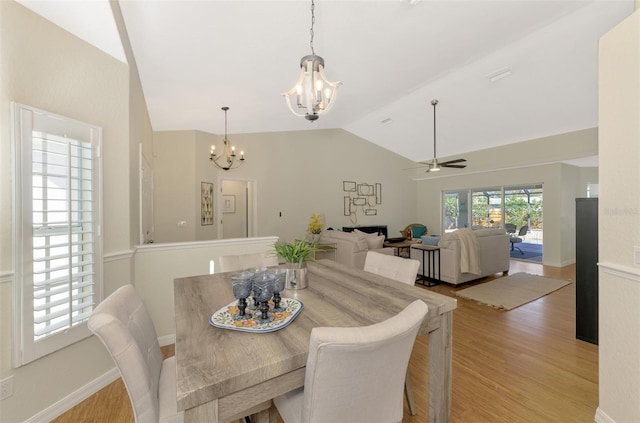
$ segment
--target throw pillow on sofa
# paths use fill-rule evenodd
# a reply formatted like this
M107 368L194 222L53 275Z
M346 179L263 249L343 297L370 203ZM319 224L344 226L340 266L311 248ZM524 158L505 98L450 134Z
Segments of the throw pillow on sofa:
M369 250L378 249L383 248L384 240L385 239L384 235L372 234L363 232L356 229L353 231L365 239Z
M441 238L439 235L430 235L426 236L422 236L421 239L422 244L427 245L437 246Z
M424 226L413 226L411 229L411 235L413 239L418 239L427 233L427 228Z

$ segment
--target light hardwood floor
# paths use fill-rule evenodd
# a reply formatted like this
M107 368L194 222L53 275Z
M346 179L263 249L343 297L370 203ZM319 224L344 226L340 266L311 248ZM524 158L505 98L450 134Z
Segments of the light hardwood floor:
M598 346L575 339L575 283L573 283L538 300L509 311L501 311L463 299L458 298L458 308L454 311L452 421L461 423L514 422L593 422L598 403ZM54 423L81 422L134 422L125 386L118 380L56 419ZM410 416L405 404L404 423L425 422L427 394L421 387L426 387L427 362L424 345L428 336L420 336L409 365L418 408L417 416ZM575 281L575 265L559 268L512 260L510 273L525 272L560 279ZM456 291L476 284L472 283L458 287L444 284L428 289L454 297ZM162 349L166 355L173 355L172 345ZM497 275L475 283L483 283L501 276Z

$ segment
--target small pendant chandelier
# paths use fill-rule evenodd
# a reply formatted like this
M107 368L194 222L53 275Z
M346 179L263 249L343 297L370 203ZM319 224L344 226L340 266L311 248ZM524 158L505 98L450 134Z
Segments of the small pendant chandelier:
M300 62L301 74L299 79L293 88L287 92L283 94L291 111L297 116L303 116L308 120L312 122L318 119L319 116L329 111L335 102L338 89L342 84L340 81L334 82L329 81L324 74L324 59L316 55L313 46L315 16L314 12L315 6L314 0L311 1L311 14L310 45L312 54L303 57ZM292 98L295 94L295 108L292 102Z
M212 164L221 169L226 171L232 169L238 168L243 164L245 159L243 150L240 153L240 157L238 160L235 150L235 146L232 147L227 137L227 112L230 107L225 106L221 108L225 114L225 132L223 142L222 152L220 154L216 154L215 145L211 145L210 156L210 160Z

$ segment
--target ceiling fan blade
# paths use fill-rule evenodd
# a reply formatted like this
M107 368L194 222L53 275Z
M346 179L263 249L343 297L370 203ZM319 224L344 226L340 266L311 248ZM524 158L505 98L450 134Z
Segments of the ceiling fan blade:
M461 159L456 159L443 162L439 163L442 165L444 165L456 163L466 162L466 159L460 158Z
M419 166L408 168L401 169L403 170L407 170L424 169L425 167L429 167L429 165L427 164L423 164L425 165Z
M465 168L466 166L467 165L450 164L441 163L442 168L443 167L454 168Z

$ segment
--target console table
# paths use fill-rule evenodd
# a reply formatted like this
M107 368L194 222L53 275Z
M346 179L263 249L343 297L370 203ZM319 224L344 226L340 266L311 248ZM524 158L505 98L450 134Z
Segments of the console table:
M356 229L363 232L368 233L376 233L380 235L384 235L386 240L388 237L387 225L368 225L364 226L346 226L341 229L345 232L352 232Z
M441 282L440 265L440 247L431 245L419 244L414 244L410 247L422 251L422 274L417 276L416 282L421 281L426 281L424 285L428 287L437 285ZM435 258L436 252L438 257L438 275L436 279L435 272L436 269L435 264ZM425 273L425 261L427 264L427 270ZM425 259L425 252L427 253L427 257Z

